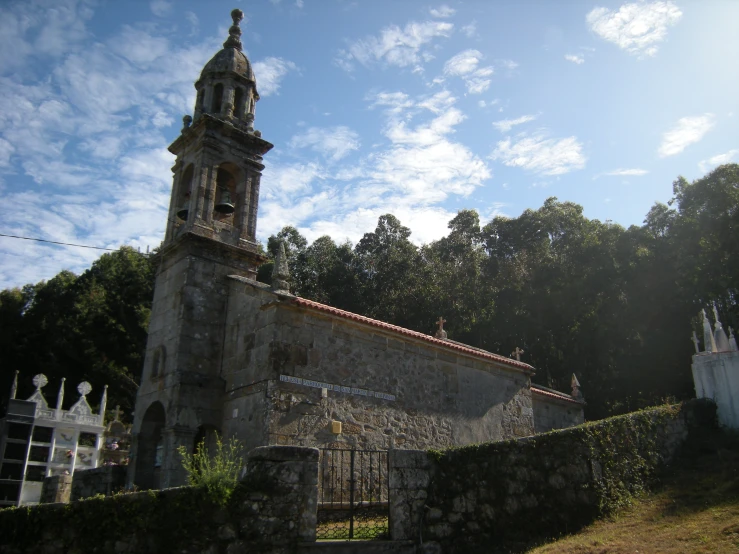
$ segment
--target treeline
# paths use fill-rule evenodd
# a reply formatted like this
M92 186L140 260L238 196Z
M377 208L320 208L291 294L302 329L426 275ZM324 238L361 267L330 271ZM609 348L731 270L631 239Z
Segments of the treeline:
M633 410L672 398L679 399L693 396L691 370L691 325L700 330L697 312L715 300L725 328L739 324L739 165L724 165L691 184L681 177L673 185L674 196L668 204L656 204L647 215L644 225L627 228L585 218L579 205L550 198L538 210L527 210L515 218L497 217L483 226L474 210L462 210L449 223L449 235L419 248L410 241L410 230L392 215L381 216L374 232L368 233L354 246L349 243L337 244L327 235L308 244L295 228L287 227L269 239L268 250L273 257L279 241L285 241L295 294L432 335L437 318L443 315L450 338L508 356L517 346L525 351L522 359L538 368L534 382L568 391L572 372L578 376L589 405L586 413L590 419ZM270 263L260 268L260 280L270 282Z
M571 373L577 374L588 402L587 417L593 419L693 394L690 368L692 327L699 331L698 311L715 300L725 328L739 325L739 164L724 165L691 184L681 177L673 184L674 198L667 204L655 204L641 226L624 227L585 218L579 205L550 198L538 210L527 210L515 218L497 217L483 226L476 211L462 210L449 222L449 235L419 248L410 241L410 230L390 214L381 217L374 232L368 233L356 244L337 244L328 236L309 242L290 226L268 240L269 255L274 256L280 240L286 244L294 294L432 335L437 318L443 315L450 338L508 356L517 347L525 350L522 359L538 369L534 382L568 391ZM30 377L40 372L48 375L47 400L54 402L59 379L67 377L67 404L77 398L72 387L85 378L96 387L90 402L95 403L104 383L110 384L110 405L132 410L143 363L156 260L125 248L100 258L78 278L66 270L47 282L0 292L0 405L4 402L15 368L25 376L20 397L30 396ZM270 282L272 262L260 267L259 280Z
M133 410L145 352L149 314L152 300L156 259L125 247L101 257L79 276L64 270L48 281L0 291L0 413L4 413L7 396L15 370L20 371L18 398L27 398L33 392L32 377L41 372L50 380L43 392L50 405L55 406L60 379L66 378L64 408L68 408L79 397L76 386L85 379L94 386L87 402L97 408L105 384L109 385L109 410L119 404L127 415Z

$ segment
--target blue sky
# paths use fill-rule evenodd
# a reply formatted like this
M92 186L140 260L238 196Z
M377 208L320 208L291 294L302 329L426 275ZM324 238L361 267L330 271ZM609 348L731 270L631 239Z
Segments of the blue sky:
M389 211L411 228L417 244L440 238L458 209L477 208L484 222L496 215L516 216L552 196L582 204L587 216L627 225L640 224L654 201L668 201L675 177L697 178L720 163L739 161L738 1L450 1L446 2L318 0L186 1L23 0L0 5L0 233L111 248L120 246L155 247L163 237L173 158L165 149L179 133L183 115L192 113L195 80L206 61L222 47L235 6L245 11L242 41L255 69L260 95L254 126L276 147L266 156L257 233L261 241L287 224L297 227L310 241L325 234L355 242ZM102 252L0 237L0 287L9 287L50 278L63 269L82 271Z

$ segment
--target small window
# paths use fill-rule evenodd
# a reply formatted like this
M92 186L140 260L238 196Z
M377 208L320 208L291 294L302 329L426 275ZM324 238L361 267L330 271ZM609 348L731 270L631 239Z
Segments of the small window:
M35 445L31 447L29 455L29 461L38 462L48 462L49 458L49 447L43 446L39 446Z
M159 377L163 375L164 373L166 358L166 351L164 346L159 346L155 351L153 355L152 361L151 378L154 379Z
M26 481L43 482L45 477L46 470L45 466L28 466L26 473Z
M212 108L212 112L218 115L221 111L223 96L223 85L219 83L214 87L213 91Z
M9 480L22 480L22 475L23 463L4 462L0 469L0 479Z
M243 117L244 101L244 93L242 88L237 87L235 91L234 104L234 116L240 119Z
M6 443L4 457L7 460L11 460L24 461L26 456L26 445L17 443Z
M38 426L33 428L32 441L37 442L50 443L52 439L53 429L54 428Z
M93 433L81 432L79 438L79 446L95 447L97 439L97 435Z
M31 429L30 425L14 423L10 423L8 427L8 438L15 439L27 440L29 436Z

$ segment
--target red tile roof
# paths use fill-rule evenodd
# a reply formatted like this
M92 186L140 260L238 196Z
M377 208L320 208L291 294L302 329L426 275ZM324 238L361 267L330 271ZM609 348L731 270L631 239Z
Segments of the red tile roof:
M532 373L536 370L530 365L517 360L464 345L460 343L438 339L429 335L383 322L299 297L294 297L289 300L297 306L313 309L339 317L362 323L388 331L414 338L476 357L494 361L527 372Z
M570 402L581 405L584 404L584 401L574 399L569 395L556 391L547 390L540 388L535 385L531 385L531 392L537 394L544 396L555 398L563 401Z

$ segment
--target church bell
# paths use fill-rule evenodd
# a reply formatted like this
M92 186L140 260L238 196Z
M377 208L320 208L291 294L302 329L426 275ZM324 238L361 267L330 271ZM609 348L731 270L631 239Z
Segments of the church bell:
M189 203L190 205L189 199L186 199L182 206L177 210L176 215L179 219L183 220L187 220L189 211Z
M214 206L215 211L222 214L227 215L233 213L235 208L232 202L229 190L227 189L223 189L221 195L220 202Z

